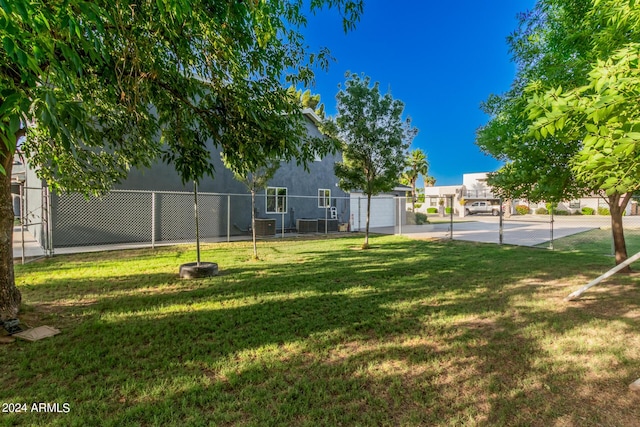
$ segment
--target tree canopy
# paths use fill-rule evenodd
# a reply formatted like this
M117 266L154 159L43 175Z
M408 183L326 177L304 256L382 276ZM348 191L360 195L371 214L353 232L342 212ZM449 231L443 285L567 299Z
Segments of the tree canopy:
M490 177L489 183L495 186L507 197L525 197L532 201L546 200L553 202L577 197L585 194L602 193L609 202L617 263L627 258L622 227L622 210L640 181L637 177L638 97L637 48L640 41L640 12L632 0L540 0L533 11L521 17L521 26L508 41L520 70L511 90L502 96L492 96L483 106L491 116L489 123L478 131L477 143L485 151L506 162L505 166Z
M0 153L3 181L0 208L2 215L0 250L4 261L0 277L0 319L16 315L19 296L13 282L11 259L11 198L7 183L19 138L29 135L22 147L30 163L54 190L104 192L115 182L125 177L130 166L146 166L162 151L164 160L173 163L185 183L214 173L208 141L225 154L236 170L257 168L269 158L295 159L303 164L314 157L315 148L300 141L306 135L299 105L291 100L282 84L309 84L317 66L325 67L329 61L328 51L308 52L300 30L306 23L305 6L297 0L260 1L210 0L160 0L154 1L14 0L0 2L0 104ZM310 13L323 7L336 8L342 17L345 31L354 26L363 10L363 0L313 0L308 5Z
M404 103L392 97L391 93L381 94L378 81L372 84L370 77L347 73L347 79L343 87L337 94L337 114L330 126L334 135L342 142L343 161L335 164L335 172L339 180L339 187L346 191L355 190L362 191L368 198L364 248L368 246L368 239L371 196L393 189L398 183L405 164L406 151L417 133L417 129L411 126L411 118L403 119Z

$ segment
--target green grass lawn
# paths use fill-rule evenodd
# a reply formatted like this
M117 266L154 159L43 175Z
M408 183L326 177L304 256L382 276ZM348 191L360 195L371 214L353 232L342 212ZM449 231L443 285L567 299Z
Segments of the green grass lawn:
M604 228L602 229L595 229L554 240L554 249L564 251L575 251L585 253L604 255L614 255L612 233L611 228ZM640 228L635 228L627 227L624 231L628 255L631 256L640 251ZM550 244L546 242L537 246L547 248Z
M612 266L610 257L458 242L414 241L398 236L373 237L371 251L360 250L361 236L332 239L268 241L259 243L260 261L252 261L250 243L206 245L202 260L219 262L220 277L188 281L177 278L178 264L194 261L194 250L184 247L65 256L16 267L16 280L24 297L23 323L58 327L63 333L41 341L0 345L0 403L69 403L69 413L0 413L0 425L115 426L164 425L187 426L215 425L372 426L527 425L542 426L633 426L640 418L640 397L626 387L640 376L640 297L634 276L617 276L588 292L582 300L565 304L561 298Z

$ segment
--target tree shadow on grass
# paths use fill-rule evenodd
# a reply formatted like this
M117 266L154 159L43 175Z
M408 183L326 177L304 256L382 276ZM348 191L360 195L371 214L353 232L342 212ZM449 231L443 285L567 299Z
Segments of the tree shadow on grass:
M185 424L386 425L446 425L453 424L508 425L624 425L640 416L639 409L619 379L611 376L589 377L590 368L555 355L547 337L563 338L588 323L602 329L594 320L622 322L618 330L638 331L638 318L624 317L627 301L638 301L638 292L630 286L618 287L605 312L596 298L556 309L536 306L535 301L558 294L556 286L547 284L565 275L576 275L602 267L596 264L584 269L566 258L517 249L487 249L482 259L461 244L425 248L417 243L394 243L372 257L368 251L310 252L293 279L291 270L279 265L238 271L197 284L195 289L175 289L157 294L109 295L95 303L95 315L53 339L31 344L19 343L20 353L11 362L0 352L3 365L13 368L7 379L13 386L0 392L2 402L15 397L19 385L22 395L47 399L46 390L73 402L82 421L104 425ZM621 376L629 376L640 359L621 353L618 363ZM544 268L527 268L529 258L544 256ZM26 422L63 421L59 418L36 418L32 414Z

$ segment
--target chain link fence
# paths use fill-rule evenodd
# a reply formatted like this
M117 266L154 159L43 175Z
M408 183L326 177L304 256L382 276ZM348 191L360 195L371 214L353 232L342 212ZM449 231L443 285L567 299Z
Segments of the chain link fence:
M49 255L52 251L50 211L50 196L47 188L37 187L30 187L22 183L12 184L13 189L12 197L14 216L13 244L18 253L14 249L14 257L20 258L23 265L28 259L32 260Z
M494 210L489 208L483 213L469 212L470 201L463 206L457 204L454 195L441 198L438 208L431 207L427 211L428 224L418 226L408 226L393 232L419 238L447 238L457 240L524 246L556 250L571 251L609 255L614 253L611 223L608 206L603 198L585 198L571 202L561 203L553 207L546 203L528 204L513 202L495 201ZM640 212L637 201L633 199L626 208L623 221L628 253L632 254L640 251Z
M131 244L146 246L195 241L194 192L126 191L112 191L102 197L86 198L78 194L49 194L46 188L32 188L24 186L14 200L17 222L14 231L14 248L20 248L23 259L29 252L24 243L37 245L39 255L50 255L56 250L94 246L125 245ZM539 248L607 254L613 253L610 217L603 199L585 199L557 206L550 213L547 204L527 205L516 202L507 203L499 202L499 215L473 213L459 203L454 195L443 196L435 204L412 202L411 197L383 196L372 197L369 224L371 233L397 234L426 239L449 239L535 247ZM366 228L368 199L364 196L353 194L349 197L331 197L330 192L311 196L291 195L276 190L255 195L256 233L259 238L315 233L363 232ZM247 194L198 193L199 235L202 240L211 242L251 239L251 196ZM625 233L629 254L640 251L640 213L634 200L627 208L624 220Z

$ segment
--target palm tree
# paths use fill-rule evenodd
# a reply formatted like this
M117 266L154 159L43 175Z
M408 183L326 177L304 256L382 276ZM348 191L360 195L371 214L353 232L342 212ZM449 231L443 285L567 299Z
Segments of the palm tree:
M420 175L427 176L429 165L426 154L420 149L416 149L407 154L406 165L406 169L402 177L403 182L412 187L412 209L415 213L416 189L416 183Z

